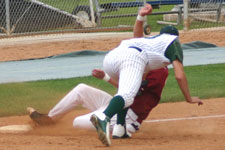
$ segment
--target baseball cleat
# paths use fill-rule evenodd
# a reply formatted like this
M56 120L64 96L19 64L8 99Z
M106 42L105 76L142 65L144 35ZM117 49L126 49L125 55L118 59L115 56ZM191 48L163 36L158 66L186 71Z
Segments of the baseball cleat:
M115 124L113 128L112 137L113 139L124 138L130 138L132 136L131 133L128 132L125 125Z
M30 117L33 121L39 125L49 125L54 123L54 121L49 117L47 116L49 115L43 114L42 114L38 112L33 108L32 107L28 107L27 110L28 113Z
M109 128L110 124L110 119L106 116L104 120L99 119L96 115L92 115L90 119L90 120L95 127L97 131L99 140L104 144L104 145L109 146L111 145L110 134Z

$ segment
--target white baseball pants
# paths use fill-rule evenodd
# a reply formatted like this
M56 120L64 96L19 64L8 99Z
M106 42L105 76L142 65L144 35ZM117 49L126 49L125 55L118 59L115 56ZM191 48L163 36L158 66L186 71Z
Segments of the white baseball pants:
M118 95L122 96L125 101L125 108L129 107L133 102L136 95L140 87L145 69L147 63L144 58L146 57L144 53L137 50L133 48L129 48L119 47L115 49L108 53L104 59L103 68L104 66L104 71L112 78L117 81L119 81L119 86L118 91L116 95Z
M108 105L110 101L113 97L107 93L103 91L89 86L84 84L79 84L73 89L63 98L59 101L59 102L54 108L50 110L48 116L55 120L59 119L60 118L65 114L74 109L75 109L76 106L81 105L92 112L81 116L75 117L73 121L73 127L76 128L95 129L90 120L91 115L94 114L102 113ZM136 121L137 119L137 115L130 109L129 108L128 113L128 114L126 118L127 127L128 131L133 132L135 132L134 128L129 124L134 123L137 125L141 125ZM113 127L116 123L116 114L111 120L111 124L110 128L112 129Z
M58 119L70 111L75 109L76 106L81 105L91 111L93 112L91 113L76 117L73 121L73 125L75 128L79 127L81 128L94 129L94 127L90 121L90 116L94 113L103 112L103 111L109 103L110 99L111 101L112 96L105 92L95 88L89 86L84 84L80 84L73 89L49 112L48 116L54 119Z

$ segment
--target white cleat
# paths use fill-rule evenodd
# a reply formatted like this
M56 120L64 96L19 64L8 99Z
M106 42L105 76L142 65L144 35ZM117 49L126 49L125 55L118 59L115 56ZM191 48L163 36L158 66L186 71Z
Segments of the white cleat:
M119 124L115 124L113 128L112 137L113 139L124 138L130 138L132 136L131 133L128 132L125 125L123 126Z

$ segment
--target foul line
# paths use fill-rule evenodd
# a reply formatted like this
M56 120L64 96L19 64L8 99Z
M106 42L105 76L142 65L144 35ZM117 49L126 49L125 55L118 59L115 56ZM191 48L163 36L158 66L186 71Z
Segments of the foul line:
M193 117L179 118L164 119L152 120L147 120L143 122L151 123L158 122L163 122L176 121L187 120L202 119L217 118L225 117L225 115L213 115L209 116L205 116Z

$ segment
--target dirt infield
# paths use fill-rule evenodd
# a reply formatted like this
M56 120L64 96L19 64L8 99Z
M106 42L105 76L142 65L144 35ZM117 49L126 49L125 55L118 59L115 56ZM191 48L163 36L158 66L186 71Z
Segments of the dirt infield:
M23 59L38 58L55 55L71 52L83 50L94 50L105 51L110 50L114 48L119 44L121 40L130 38L131 37L129 36L133 34L127 34L125 32L123 37L120 33L120 36L104 37L100 37L84 39L80 40L80 38L75 38L77 39L65 41L63 38L61 42L48 42L50 41L39 43L32 43L30 45L28 40L27 44L12 45L12 43L10 46L4 45L5 46L0 46L0 61L19 60ZM215 44L218 46L225 46L225 28L221 28L223 29L207 30L200 30L184 32L180 32L180 39L181 43L186 43L194 41L202 41L210 43ZM154 34L152 35L156 34L158 33L152 33Z
M155 150L188 150L186 149L195 150L225 150L224 140L225 142L225 98L216 98L218 99L204 100L204 106L191 105L185 102L173 103L167 103L161 104L153 110L151 114L146 120L165 119L175 119L173 120L168 120L164 122L144 122L140 130L130 139L112 140L112 146L108 148L104 146L98 141L96 131L76 130L72 128L72 121L75 116L86 113L87 110L74 111L66 116L56 125L47 127L34 127L34 130L24 134L1 134L0 136L1 150L23 150L27 149L38 150L54 150L58 149L63 150L72 150L77 149L81 150L92 149L106 149L127 150L131 149L140 150L144 150L148 149ZM27 123L32 124L28 116L16 116L14 117L0 118L0 126L14 124L25 124ZM175 120L180 118L182 120ZM200 117L204 116L204 118Z
M39 127L34 125L31 121L28 116L17 116L0 118L0 126L10 125L31 124L35 129L23 134L6 134L0 133L0 150L57 150L69 150L104 149L131 150L129 149L142 150L148 149L155 150L221 150L225 149L224 140L225 142L225 117L220 115L225 115L225 98L204 100L204 105L200 106L188 104L185 102L159 104L152 112L146 120L157 120L160 122L144 122L140 130L129 139L112 140L112 146L108 148L104 146L98 141L96 131L77 130L73 129L72 124L73 117L89 112L86 110L75 110L64 117L58 124L47 127ZM113 38L100 38L85 40L76 39L72 41L52 42L32 44L23 44L11 46L0 46L0 61L18 60L43 57L70 52L78 50L108 50L118 45L121 40L129 37L118 37L117 39ZM190 32L181 32L180 41L183 43L195 41L202 41L215 44L219 46L225 46L225 29L221 30L206 30ZM164 121L160 119L173 119Z

